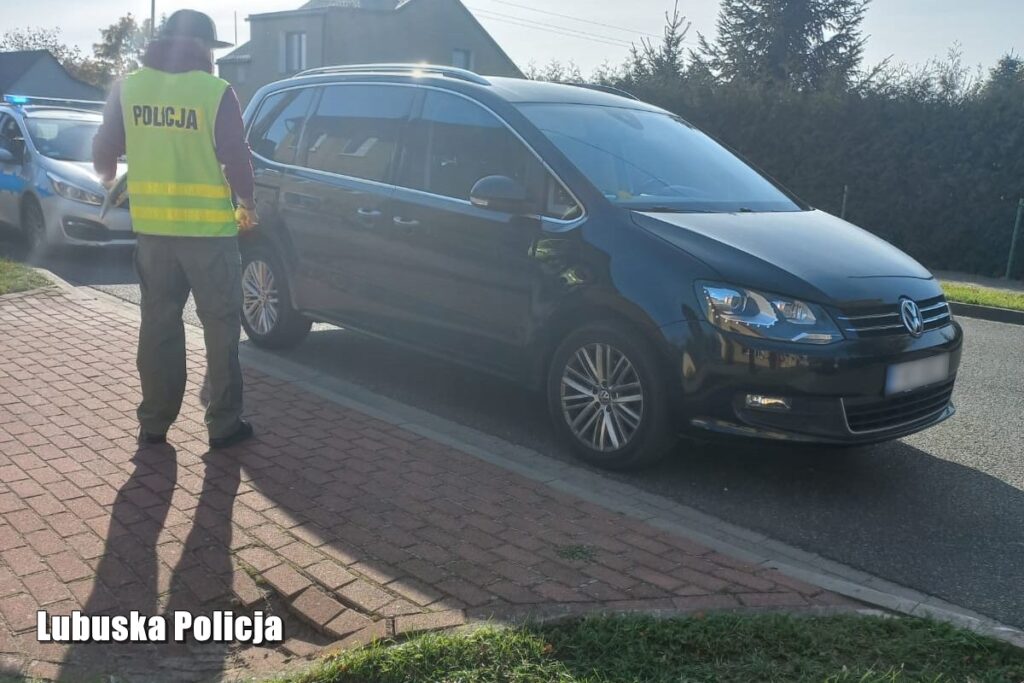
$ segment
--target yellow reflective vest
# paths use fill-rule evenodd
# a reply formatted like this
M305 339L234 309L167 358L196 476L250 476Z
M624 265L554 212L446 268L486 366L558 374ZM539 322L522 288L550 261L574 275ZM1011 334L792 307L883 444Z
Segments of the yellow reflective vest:
M199 70L174 74L144 67L125 78L121 88L121 101L126 134L126 147L129 166L128 191L134 231L141 234L172 236L219 237L237 235L230 189L216 155L214 129L218 110L228 82Z

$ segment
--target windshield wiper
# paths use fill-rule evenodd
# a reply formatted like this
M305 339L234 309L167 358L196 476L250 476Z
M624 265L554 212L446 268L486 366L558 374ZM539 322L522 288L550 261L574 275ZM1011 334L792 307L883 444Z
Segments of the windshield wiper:
M677 207L659 205L647 207L646 206L636 207L631 207L633 210L645 212L672 213L701 213L703 212L693 209L689 209Z

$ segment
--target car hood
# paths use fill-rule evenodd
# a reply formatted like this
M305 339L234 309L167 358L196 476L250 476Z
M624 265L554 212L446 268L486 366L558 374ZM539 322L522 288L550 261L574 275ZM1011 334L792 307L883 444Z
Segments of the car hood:
M894 303L903 295L922 300L942 293L930 272L902 251L866 231L820 210L793 212L717 214L634 212L633 219L638 226L690 254L718 272L723 281L835 305Z
M97 173L95 171L91 162L76 162L51 159L47 159L45 169L84 189L100 193L104 192ZM117 164L117 176L122 175L127 169L126 164Z

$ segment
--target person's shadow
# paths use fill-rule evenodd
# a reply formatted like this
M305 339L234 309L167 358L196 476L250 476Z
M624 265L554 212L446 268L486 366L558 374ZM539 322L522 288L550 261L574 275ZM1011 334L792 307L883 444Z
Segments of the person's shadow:
M177 453L171 445L140 447L133 457L134 471L119 491L113 504L105 548L96 570L92 592L82 610L85 615L127 615L133 610L145 615L167 615L168 637L172 637L173 612L179 610L200 614L230 607L228 600L232 570L231 549L231 521L234 499L240 483L240 462L227 452L212 451L203 456L204 482L195 508L190 507L193 499L178 487ZM223 668L227 644L118 644L80 643L73 646L65 657L60 680L76 682L101 673L137 674L148 680L180 678L185 671L206 678L216 678ZM170 516L192 523L184 541L160 536Z

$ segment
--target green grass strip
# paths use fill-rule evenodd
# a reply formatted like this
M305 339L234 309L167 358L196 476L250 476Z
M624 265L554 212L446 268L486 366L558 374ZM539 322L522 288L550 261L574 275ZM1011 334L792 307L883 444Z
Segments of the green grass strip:
M424 635L399 644L381 643L325 661L303 675L287 679L287 683L657 683L700 681L747 683L754 681L802 681L870 683L971 681L979 683L1024 681L1024 651L1007 644L929 620L854 616L806 617L779 615L722 615L697 618L662 620L645 617L599 617L556 625L501 629L489 626L474 631Z
M34 270L21 264L0 258L0 295L7 294L29 290L49 284L48 280Z
M956 302L1024 311L1024 292L1018 292L994 289L980 286L955 283L943 283L942 286L948 300Z

